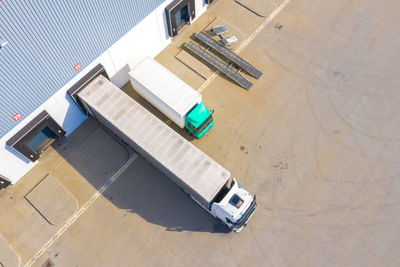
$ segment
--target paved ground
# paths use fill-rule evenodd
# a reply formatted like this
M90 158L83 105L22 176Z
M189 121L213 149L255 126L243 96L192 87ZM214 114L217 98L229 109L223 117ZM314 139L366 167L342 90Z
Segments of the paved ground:
M56 143L46 150L41 158L40 163L15 185L9 187L1 193L0 210L0 233L3 238L19 255L23 264L29 261L48 241L52 239L64 225L51 225L26 199L27 194L41 181L49 174L55 179L77 200L79 209L83 207L111 176L117 170L126 162L132 151L112 138L93 120L88 120L83 124L66 139ZM4 260L0 258L0 264Z
M398 266L400 262L400 235L398 228L400 221L400 136L400 94L397 87L400 82L400 58L397 49L400 45L400 1L356 0L293 0L242 50L241 55L265 72L260 81L249 78L255 85L247 92L219 74L202 92L206 105L215 109L215 126L204 138L192 142L231 171L250 192L257 194L259 208L247 227L240 234L227 233L225 228L181 192L177 187L140 157L136 158L105 192L51 245L33 265L39 266L49 258L59 266L170 265L243 265L250 266L271 265L280 266L303 265L312 266L341 265ZM212 8L194 24L186 28L157 59L194 87L199 89L206 80L187 68L175 58L182 44L195 31L201 30L217 16L242 29L247 37L266 20L228 0L217 0ZM31 241L17 234L17 226L9 224L7 228L0 228L3 235L26 263L41 247L31 244L42 243L58 230L42 225L40 240ZM81 127L67 150L77 146L85 134L96 130L91 121ZM83 184L97 181L95 188L99 188L112 174L108 173L101 182L90 177ZM88 197L77 197L78 187L70 186L69 191L83 204ZM13 190L33 183L25 178ZM84 167L79 179L85 179ZM4 226L4 217L0 217L0 225ZM8 234L7 229L12 229L14 234ZM32 213L34 220L40 220ZM124 89L130 91L128 84Z
M19 266L20 264L20 259L13 249L8 243L1 235L0 237L0 265L1 267L10 266Z

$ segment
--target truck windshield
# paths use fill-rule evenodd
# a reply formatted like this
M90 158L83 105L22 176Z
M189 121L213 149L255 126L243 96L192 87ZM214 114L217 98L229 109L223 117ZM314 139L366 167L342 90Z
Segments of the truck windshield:
M198 127L196 129L196 133L200 133L212 122L213 118L213 113L211 113L207 119Z
M234 206L238 209L241 207L244 202L237 194L234 194L229 201L230 204Z

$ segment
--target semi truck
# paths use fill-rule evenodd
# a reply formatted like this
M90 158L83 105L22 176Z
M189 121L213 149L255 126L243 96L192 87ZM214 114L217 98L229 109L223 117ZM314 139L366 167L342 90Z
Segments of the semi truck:
M147 57L134 67L129 73L131 83L135 91L163 113L172 121L180 127L185 128L187 132L197 138L201 138L213 125L213 111L209 110L203 103L201 94L199 93L159 63L150 57Z
M105 77L96 72L98 76L89 78L80 84L71 95L81 108L111 130L115 134L166 175L197 203L212 215L220 220L235 232L239 232L254 213L256 208L256 196L251 194L231 176L230 172L193 145L116 86Z

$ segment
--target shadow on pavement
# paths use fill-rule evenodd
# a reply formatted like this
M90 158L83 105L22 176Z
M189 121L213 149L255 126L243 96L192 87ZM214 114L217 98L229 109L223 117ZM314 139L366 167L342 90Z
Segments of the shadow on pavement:
M181 190L177 185L172 182L163 174L143 158L139 156L125 172L121 174L117 181L105 191L104 196L119 208L124 209L137 214L150 223L161 225L165 227L167 231L194 231L218 233L226 233L230 232L229 228L210 215Z
M150 223L163 226L168 231L194 231L218 233L229 233L230 229L208 213L188 196L174 183L157 169L143 158L139 156L118 178L103 194L112 203L117 207L137 214ZM97 190L109 180L116 171L133 155L134 151L107 130L98 125L96 121L90 119L82 125L69 137L53 146L56 150L68 163L73 170L64 169L55 172L65 183L69 183L68 175L73 172L77 172Z

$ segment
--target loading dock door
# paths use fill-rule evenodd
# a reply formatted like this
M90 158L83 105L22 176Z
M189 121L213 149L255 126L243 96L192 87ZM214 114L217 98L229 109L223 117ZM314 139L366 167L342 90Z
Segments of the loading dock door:
M189 22L195 18L195 4L194 0L176 0L169 4L166 8L166 14L169 34L172 38L173 36L177 35L179 29L183 27L187 22Z
M23 155L28 159L33 162L37 160L42 152L53 142L62 136L64 136L66 132L46 111L43 111L16 134L5 143Z

